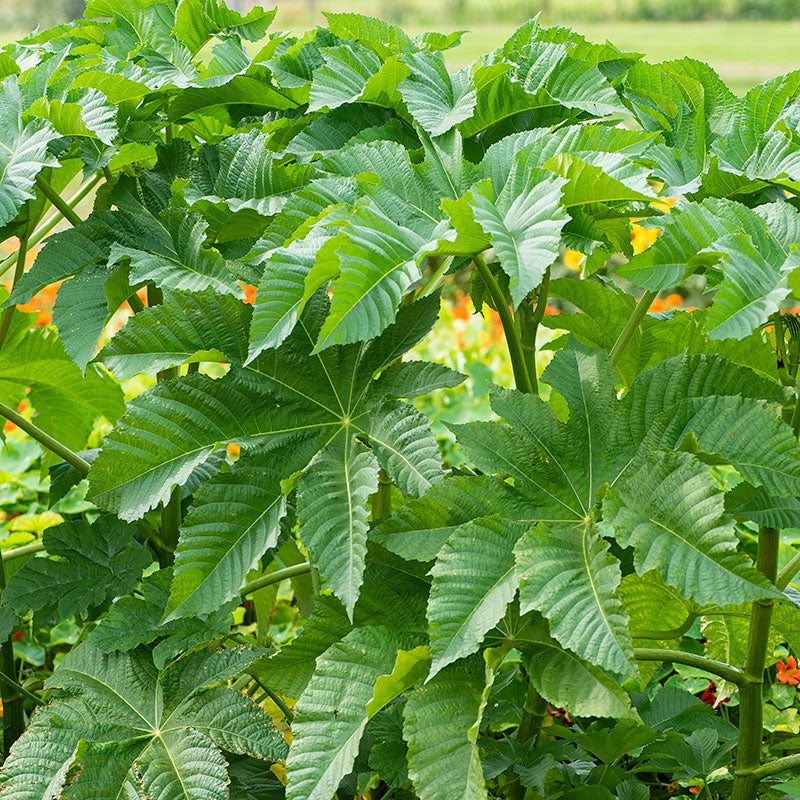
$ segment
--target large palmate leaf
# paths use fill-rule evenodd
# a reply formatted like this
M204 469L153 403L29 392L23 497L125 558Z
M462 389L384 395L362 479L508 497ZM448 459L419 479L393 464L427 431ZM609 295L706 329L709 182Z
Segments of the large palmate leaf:
M283 758L287 748L268 716L243 695L226 687L209 688L245 670L258 653L241 649L191 653L158 672L146 652L105 655L86 642L66 655L46 686L66 693L38 710L27 732L18 740L2 769L1 798L39 798L61 792L69 778L68 797L87 798L92 794L111 797L125 796L129 789L157 800L182 800L189 794L222 800L228 796L226 765L219 749L273 761ZM80 768L71 773L74 760Z
M465 800L484 800L487 796L477 745L478 728L488 693L486 665L480 656L474 656L469 659L448 665L423 686L418 687L408 699L404 712L404 737L408 745L408 771L416 791L423 800L443 800L456 796Z
M570 410L566 424L559 421L550 407L537 397L493 387L490 394L493 409L509 423L471 423L453 427L462 450L484 471L511 476L522 502L503 504L503 512L512 518L530 514L547 523L547 529L532 528L519 543L518 564L523 608L539 610L549 619L555 639L613 673L630 676L634 670L626 615L615 593L621 578L620 565L598 533L616 535L620 542L634 547L637 571L657 570L666 582L700 603L720 601L740 603L771 590L744 555L736 555L732 520L725 517L722 497L703 465L684 454L708 493L707 510L690 523L677 509L697 508L689 480L677 477L671 489L660 471L657 485L665 494L660 502L647 453L653 448L672 449L691 439L698 450L718 455L779 496L788 496L787 487L797 481L797 446L788 427L762 402L741 395L782 397L781 386L715 357L677 357L639 375L622 401L616 400L614 372L606 353L572 344L557 353L543 376L565 399ZM626 523L605 491L609 485L617 492L645 487L640 502L651 502L651 536L664 535L656 544L644 535L643 521ZM738 431L757 428L768 432L769 450ZM589 524L601 514L611 529L595 529ZM536 511L524 511L526 502Z
M112 598L125 594L135 587L143 569L151 563L151 556L141 547L131 545L132 526L121 523L108 515L101 515L91 526L82 520L67 521L44 532L43 541L47 554L58 557L56 561L42 557L29 560L12 576L3 592L3 605L24 613L28 608L36 611L54 607L62 618L77 612L82 613L102 605Z
M521 526L509 525L507 521L485 516L465 524L455 530L439 553L432 573L433 579L428 607L429 635L433 657L431 677L457 659L470 655L478 649L486 633L497 624L516 592L518 580L515 571L513 548L522 531Z
M265 460L282 453L277 475L254 475L246 482L252 488L268 481L272 494L263 511L279 500L278 481L308 464L317 449L321 451L299 483L299 534L335 592L352 613L363 569L367 527L366 499L376 488L379 463L405 491L419 495L442 477L437 445L426 420L411 406L392 399L383 414L370 413L385 395L394 394L405 384L404 393L415 396L421 388L412 371L392 370L385 386L372 375L386 368L421 338L435 320L439 299L433 296L402 310L396 323L373 343L309 354L326 308L320 297L308 308L299 326L282 347L264 354L245 368L233 367L221 380L195 374L160 384L132 403L120 429L108 437L90 475L91 496L126 519L135 519L167 497L173 485L186 483L192 472L230 441L246 447L262 446ZM208 485L209 502L202 492L192 515L176 568L175 609L198 590L201 594L179 613L186 614L214 599L222 587L227 598L234 595L257 558L271 545L259 508L261 495L242 499L248 510L230 523L221 491L232 480L224 476ZM196 336L203 331L186 325L182 314L170 312L161 319L176 326L178 336ZM447 370L432 385L449 385L459 378ZM178 583L185 568L192 579L178 593ZM168 409L182 409L177 429ZM202 347L202 335L191 346ZM355 436L373 448L354 441Z

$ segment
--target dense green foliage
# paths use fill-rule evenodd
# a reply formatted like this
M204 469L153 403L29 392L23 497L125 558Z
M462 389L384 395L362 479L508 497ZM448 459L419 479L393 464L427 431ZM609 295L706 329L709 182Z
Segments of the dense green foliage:
M781 311L791 294L800 299L800 72L773 79L738 99L708 66L688 59L658 65L533 20L470 67L450 74L445 55L462 34L409 36L393 24L351 14L328 14L328 26L300 36L268 30L275 14L258 9L243 17L215 0L89 0L85 20L30 37L0 53L0 227L18 240L12 285L0 323L0 413L18 427L8 439L9 502L30 506L28 537L2 543L0 626L5 761L0 772L0 800L56 798L331 800L332 796L432 800L687 797L690 790L737 800L799 796L785 776L800 772L794 661L773 663L800 649L799 551L800 499L800 325ZM418 398L457 390L467 376L418 355L454 286L467 287L476 311L499 318L516 386L490 385L486 415L435 428ZM38 326L16 306L61 280L50 326ZM646 314L659 292L678 289L701 296L704 309ZM28 272L25 258L50 230L49 206L69 223L47 238ZM536 369L543 327L558 329L546 370ZM581 258L579 275L553 276L567 249ZM50 471L49 513L29 499L48 489L31 466ZM651 234L651 247L631 246L632 222ZM84 216L80 202L96 186L92 211ZM544 319L549 298L566 312ZM270 622L277 612L293 615L282 628Z

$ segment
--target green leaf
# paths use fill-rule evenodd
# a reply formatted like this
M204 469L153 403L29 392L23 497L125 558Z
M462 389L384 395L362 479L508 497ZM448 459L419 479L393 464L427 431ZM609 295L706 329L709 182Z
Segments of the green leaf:
M136 246L112 244L109 263L114 264L126 257L130 259L131 270L130 279L132 283L152 281L163 289L201 291L211 287L220 293L243 297L243 293L237 283L237 277L219 254L203 246L207 225L198 215L173 208L162 213L158 222L158 233Z
M368 538L377 542L402 558L425 562L434 560L446 541L458 528L475 519L503 512L508 514L518 500L509 486L491 477L451 476L433 486L422 499L408 501L396 512L371 530ZM523 516L521 508L516 516Z
M46 530L42 538L48 556L58 556L57 560L41 557L28 560L11 578L3 593L3 604L21 613L30 609L37 611L54 607L61 618L95 609L113 598L126 594L132 590L141 576L142 570L151 563L151 556L139 546L131 546L132 526L122 523L108 515L102 515L91 525L81 520L71 520Z
M511 295L514 307L518 306L524 297L540 283L546 269L557 258L562 226L569 218L561 204L561 190L565 182L558 178L543 179L525 162L519 161L516 169L498 196L494 197L491 183L487 180L473 187L471 206L475 220L489 237L504 271L509 276Z
M143 580L141 596L127 595L118 599L104 618L100 620L90 635L92 645L103 652L130 651L140 646L155 643L152 653L153 663L159 669L181 653L197 645L229 633L232 621L230 604L210 614L198 613L190 617L177 618L162 623L168 601L173 574L173 569L160 569Z
M219 295L210 289L200 292L168 292L163 304L146 308L131 318L97 356L121 381L143 372L155 372L188 362L227 360L240 367L246 359L246 341L243 333L249 322L251 310L248 305L229 295Z
M121 388L105 373L91 366L84 377L77 366L70 361L62 344L52 330L39 328L18 338L10 334L0 355L0 392L14 405L21 400L27 386L31 388L25 399L36 411L34 418L35 424L73 450L80 451L84 448L97 416L104 416L110 421L114 421L125 411Z
M219 748L274 761L283 758L287 747L266 714L243 695L226 687L205 688L236 675L249 664L258 653L240 650L191 653L158 672L145 652L105 655L86 642L67 654L47 683L47 688L66 692L36 712L28 730L16 743L2 770L1 798L28 797L62 791L73 760L79 768L70 778L68 796L87 799L94 793L109 797L123 796L135 780L143 794L158 800L181 800L188 794L222 800L228 797L226 763Z
M575 654L560 647L555 641L547 637L538 642L526 644L526 669L535 688L552 706L566 709L569 713L582 717L612 717L618 719L639 719L636 711L631 708L630 699L618 683L592 664L582 660Z
M408 773L421 800L447 800L456 796L468 800L484 800L487 796L477 745L478 729L488 692L486 667L482 658L476 655L467 660L451 664L413 692L407 701L404 712L404 737L408 745Z
M57 99L38 98L30 108L29 113L34 116L50 122L57 132L63 136L86 137L97 140L107 145L111 145L118 134L117 117L118 108L110 104L106 96L95 88L88 88L74 101L64 101Z
M397 25L390 22L356 13L338 13L324 12L330 32L341 39L355 41L361 41L393 50L405 51L413 46L412 39Z
M411 115L417 123L432 136L442 135L458 124L471 117L477 102L477 92L470 79L469 70L465 68L454 75L448 73L444 57L440 52L423 52L403 57L403 61L410 69L410 73L399 89Z
M409 404L385 400L374 407L366 424L370 443L378 461L403 494L419 497L426 493L433 485L444 477L439 447L431 430L429 420Z
M24 108L17 77L12 75L0 83L0 146L0 225L4 225L14 219L25 201L35 197L34 186L36 177L44 167L56 167L58 163L48 151L48 145L59 136L49 122L36 119L24 124L21 118Z
M309 111L317 111L323 108L333 110L345 104L363 102L391 108L401 104L397 88L409 73L409 68L401 61L391 56L383 60L372 48L352 42L345 45L323 48L320 52L325 61L325 65L315 70L309 98Z
M362 445L351 442L346 432L339 435L319 453L298 485L299 524L304 543L325 579L342 602L351 618L361 585L365 559L368 518L367 499L378 489L378 465L373 454Z
M319 334L317 351L335 344L345 344L377 336L392 322L403 297L422 276L417 261L425 241L412 230L390 220L372 208L364 207L357 210L349 217L346 232L336 239L339 274L334 284L330 313Z
M297 704L292 729L293 739L286 765L287 783L287 800L328 800L337 789L342 778L351 771L368 718L379 709L367 710L379 677L392 671L400 641L395 633L383 627L357 628L328 649L319 657L315 673Z
M739 518L744 518L765 526L779 528L791 528L800 526L800 502L796 497L780 498L773 497L762 487L755 487L743 481L725 494L725 507L727 512Z
M270 658L262 659L253 666L254 674L267 684L289 697L296 698L300 697L314 674L317 659L321 654L347 634L352 627L344 608L333 595L319 595L314 602L314 612L303 622L303 628L289 644L283 647Z
M616 593L622 577L619 562L609 552L609 545L593 526L586 525L581 528L554 527L547 531L529 527L516 546L516 568L520 585L520 612L526 613L534 608L549 620L551 635L565 647L581 654L584 658L611 673L629 678L635 674L627 614Z
M655 452L651 455L637 472L629 476L605 498L606 517L614 528L616 539L623 547L635 547L634 561L637 573L642 575L654 568L669 586L674 586L684 596L700 604L739 604L746 601L776 596L776 591L737 548L738 543L732 523L724 514L724 498L707 467L686 453Z
M182 524L175 556L174 578L166 619L190 616L213 609L238 596L249 571L255 568L265 552L277 545L280 521L285 512L285 502L280 483L282 475L292 470L288 464L279 472L265 464L265 456L255 450L243 453L230 470L220 472L201 488ZM295 459L296 465L302 467L308 458Z
M218 0L185 0L178 7L175 17L175 24L171 32L189 48L192 54L196 54L212 36L225 35L234 35L250 41L256 41L264 37L275 16L277 9L266 10L259 7L251 9L247 15L243 16Z
M518 583L515 567L513 548L522 531L521 527L497 518L485 517L465 524L455 530L439 553L431 574L433 578L427 612L431 648L433 656L430 679L449 664L473 653L478 649L486 633L498 623L516 592Z

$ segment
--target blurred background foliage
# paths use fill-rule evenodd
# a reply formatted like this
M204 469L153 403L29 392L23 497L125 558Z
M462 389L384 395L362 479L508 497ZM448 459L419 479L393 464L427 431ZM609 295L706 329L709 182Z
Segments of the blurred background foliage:
M479 55L500 45L514 28L539 13L544 23L572 26L592 41L610 40L623 49L644 53L652 62L688 56L709 62L736 92L743 93L756 84L797 67L797 42L800 38L800 0L281 0L275 28L301 30L323 22L322 11L352 11L387 18L404 25L412 34L423 30L464 28L472 31L461 46L447 53L449 65L455 70L473 61ZM0 45L19 38L38 27L43 28L81 17L86 0L0 0ZM230 6L246 13L258 0L227 0ZM260 5L273 6L278 0L261 0Z

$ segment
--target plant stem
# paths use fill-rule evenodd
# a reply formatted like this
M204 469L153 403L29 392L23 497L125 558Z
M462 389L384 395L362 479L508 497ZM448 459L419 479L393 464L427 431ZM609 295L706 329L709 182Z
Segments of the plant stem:
M522 744L530 740L535 744L538 739L547 710L547 701L537 691L526 674L522 671L525 678L528 682L525 700L516 734L517 741ZM526 788L521 783L517 776L510 782L507 794L508 800L523 800L526 792Z
M519 307L516 318L524 357L525 365L534 394L538 394L538 380L536 366L536 340L539 326L543 318L547 302L550 278L550 268L548 267L544 274L535 307L531 296L525 298Z
M310 563L304 561L303 563L290 566L262 576L245 585L240 591L240 595L244 597L256 591L265 587L302 574L310 572L312 568Z
M22 238L17 253L17 258L15 270L12 282L12 291L23 274L24 270L28 247L28 238ZM12 319L16 307L12 305L5 309L0 324L0 350L5 341Z
M292 711L279 695L266 686L254 675L250 674L250 676L253 680L276 705L284 715L288 723L292 722L294 718L294 714Z
M19 558L35 553L46 550L44 544L40 541L35 541L26 545L6 550L2 552L2 562L10 561Z
M50 450L77 469L84 475L88 474L91 466L82 457L43 431L10 407L0 402L0 415L13 423L26 433L45 447Z
M796 753L764 764L753 770L752 775L759 780L779 773L786 770L800 767L800 754Z
M419 291L418 296L421 298L429 295L436 291L443 282L446 275L455 257L449 256L441 260L436 270L431 274L426 282Z
M75 227L82 221L70 204L61 197L40 174L36 178L36 184L42 193L62 215L66 219Z
M698 655L678 650L647 648L634 648L633 652L635 659L643 661L660 661L677 663L698 668L715 675L740 687L751 684L751 680L744 672L728 664L714 660Z
M376 525L388 516L391 512L391 492L392 482L385 470L381 468L379 472L378 485L378 489L372 496L372 525Z
M612 364L616 365L624 351L639 328L641 322L653 301L657 297L657 292L646 291L641 297L614 344L610 353Z
M762 686L766 660L773 603L773 599L763 599L753 602L744 669L744 673L749 679L748 684L740 686L739 723L739 734L731 800L754 800L760 779L754 771L760 767L763 730L763 715ZM759 526L757 569L772 582L776 582L780 537L778 529Z
M0 685L0 696L3 706L3 750L4 758L8 757L12 744L17 740L24 730L25 726L23 700L23 694L19 692L17 688L6 680L1 680ZM4 675L9 677L16 674L12 637L11 633L0 645L0 660L1 670ZM6 581L4 564L0 560L0 594L6 588Z
M792 558L778 574L776 580L776 585L779 590L784 590L800 570L800 552L797 552Z
M36 245L50 233L63 218L61 212L57 210L28 240L28 245L29 249ZM95 187L100 180L100 175L96 175L85 184L67 202L70 207L74 207L82 201ZM0 281L2 281L7 271L14 263L17 257L15 253L13 253L0 263Z
M667 639L680 639L691 627L697 617L696 614L690 613L681 625L673 629L660 631L643 629L637 629L631 630L631 636L635 639L647 639L657 641Z
M474 255L473 260L489 292L500 318L504 332L512 364L516 387L520 391L527 393L535 393L526 367L522 344L506 299L503 292L485 261L481 255Z

